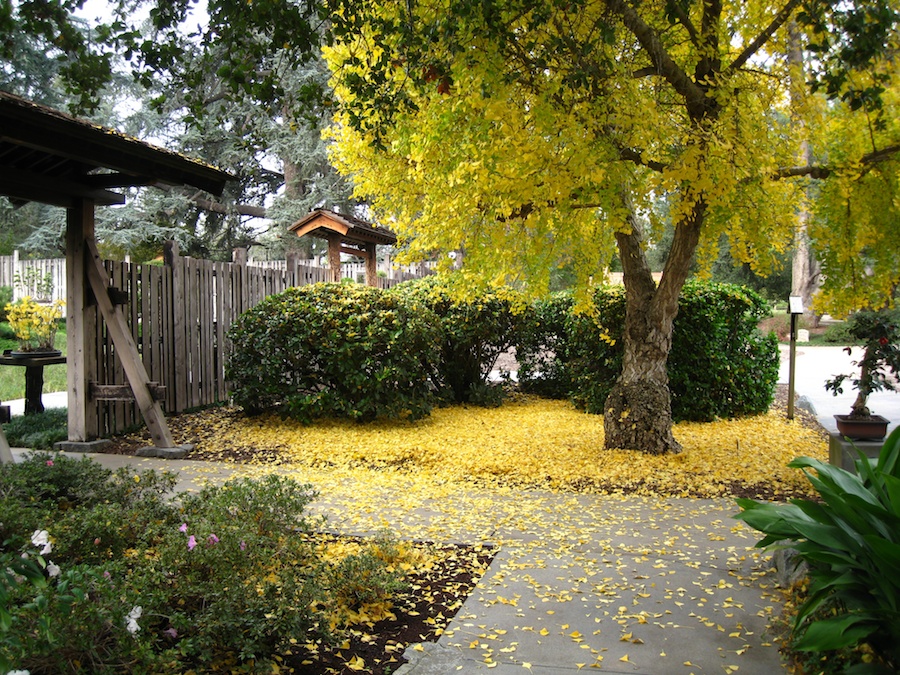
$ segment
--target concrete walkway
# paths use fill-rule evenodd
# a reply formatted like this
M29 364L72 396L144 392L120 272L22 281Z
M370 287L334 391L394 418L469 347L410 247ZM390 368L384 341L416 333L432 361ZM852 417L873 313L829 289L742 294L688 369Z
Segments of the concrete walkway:
M561 674L599 666L604 672L655 675L674 673L766 675L783 671L776 638L766 630L772 618L780 612L780 601L768 556L752 549L759 535L732 518L737 509L731 500L670 499L519 492L503 494L458 493L428 502L412 502L401 484L386 488L375 501L383 506L358 515L361 486L340 481L327 487L314 507L336 531L365 534L386 526L403 536L427 537L437 541L497 544L499 550L491 566L437 643L411 646L397 675L418 675L479 672ZM823 382L836 373L849 372L851 358L839 347L799 347L796 391L807 398L826 428L834 429L832 413L849 411L852 393L836 398L824 391ZM196 490L204 482L221 482L240 470L236 465L97 455L93 458L112 469L123 465L179 471L179 490ZM900 394L874 394L871 409L896 421L900 420ZM786 383L788 364L784 361L779 380Z

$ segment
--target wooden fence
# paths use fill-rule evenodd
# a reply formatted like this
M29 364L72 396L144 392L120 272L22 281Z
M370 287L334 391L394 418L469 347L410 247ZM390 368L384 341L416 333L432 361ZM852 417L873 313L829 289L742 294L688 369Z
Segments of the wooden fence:
M169 413L180 413L194 408L227 402L229 393L224 371L230 346L226 336L230 326L242 313L270 295L293 287L331 280L330 269L301 265L288 269L198 260L173 254L168 256L165 265L105 261L111 285L122 292L123 310L150 380L165 386L164 410ZM96 407L98 436L105 437L143 423L136 403L120 401L98 401ZM91 379L99 384L127 384L127 379L105 325L99 319L95 321L97 356L96 376ZM379 278L379 286L386 288L402 280Z
M224 368L229 348L226 332L237 317L269 295L289 288L327 280L328 269L300 266L294 271L256 268L232 263L220 263L171 255L166 265L144 265L107 261L106 266L113 287L122 292L123 310L150 379L166 387L163 408L173 414L229 400ZM140 412L133 402L97 401L97 428L100 438L142 423ZM94 381L100 384L126 384L127 380L111 339L101 321L97 320L95 326L98 361Z
M52 259L20 259L17 250L10 256L0 256L0 286L9 286L14 288L14 300L29 295L39 302L51 302L58 299L66 300L66 262L64 258ZM384 289L408 279L415 278L431 271L432 263L426 263L422 265L407 266L396 269L389 266L385 276L379 277L378 285ZM341 266L341 277L363 282L365 271L365 263L344 262ZM285 260L278 261L248 261L247 267L286 271L288 266ZM300 267L319 270L320 275L328 275L328 269L309 261ZM45 293L40 287L40 282L45 279L49 280L50 293Z
M55 300L66 300L66 274L65 259L33 259L23 260L19 258L18 251L14 251L12 256L0 256L0 286L9 286L13 288L14 294L13 299L18 299L25 296L30 296L39 302L51 302ZM46 292L49 287L50 293Z

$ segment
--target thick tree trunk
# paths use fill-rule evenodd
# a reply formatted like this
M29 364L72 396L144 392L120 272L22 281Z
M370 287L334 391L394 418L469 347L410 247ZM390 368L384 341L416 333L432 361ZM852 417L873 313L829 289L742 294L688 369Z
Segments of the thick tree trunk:
M798 210L792 257L792 274L791 295L801 297L805 309L815 322L816 318L810 309L812 300L818 289L820 281L820 266L811 247L808 229L810 214L805 205ZM788 62L790 67L791 89L792 124L797 134L801 137L798 162L802 166L810 166L812 157L807 138L804 117L797 111L802 103L806 86L801 38L796 24L792 22L789 26L790 49L788 55Z
M623 366L622 371L606 402L604 412L605 447L633 449L653 454L680 452L681 447L672 434L671 399L667 371L667 361L671 346L673 322L677 313L680 292L688 273L699 238L700 227L705 213L705 206L701 200L695 206L689 218L678 224L674 240L659 287L654 283L642 245L642 231L632 210L629 217L630 231L615 234L622 262L626 292L626 310Z

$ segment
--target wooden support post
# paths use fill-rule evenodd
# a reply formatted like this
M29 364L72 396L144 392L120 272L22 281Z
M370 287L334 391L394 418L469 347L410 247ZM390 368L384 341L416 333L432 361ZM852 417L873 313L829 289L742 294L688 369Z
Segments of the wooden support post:
M374 243L367 243L365 246L365 266L366 281L367 285L373 287L377 286L377 269L376 246Z
M159 448L171 448L175 447L159 402L154 399L150 389L150 381L120 306L111 303L108 292L109 280L95 242L92 238L85 241L87 275L101 314L104 319L141 413L154 441L154 445Z
M296 250L293 250L286 253L286 266L287 282L290 287L295 287L300 285L298 275L300 263L300 252Z
M98 418L96 404L89 400L89 381L97 367L97 348L94 332L96 321L96 309L88 304L88 290L86 286L86 258L85 241L94 238L94 203L84 199L67 211L66 250L66 279L67 293L66 304L68 421L68 440L78 442L93 440L98 436Z
M331 272L331 280L337 282L341 282L341 261L340 257L341 245L341 235L337 233L328 232L328 259Z

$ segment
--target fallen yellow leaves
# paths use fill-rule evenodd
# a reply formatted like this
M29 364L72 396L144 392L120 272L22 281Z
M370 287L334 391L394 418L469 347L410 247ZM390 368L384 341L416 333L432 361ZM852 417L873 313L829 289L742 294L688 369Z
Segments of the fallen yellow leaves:
M184 441L199 445L192 458L238 460L296 469L343 470L399 474L436 483L452 483L487 488L522 488L594 493L629 493L649 495L716 497L734 495L791 497L808 494L808 483L801 473L785 465L799 454L826 460L827 445L821 436L775 413L747 419L677 424L673 432L685 449L680 455L658 456L627 450L604 450L602 416L582 414L566 402L519 396L496 409L456 406L436 409L430 418L413 423L384 421L367 424L327 420L308 426L272 415L251 419L232 409L216 409L174 419L173 428L185 427Z

